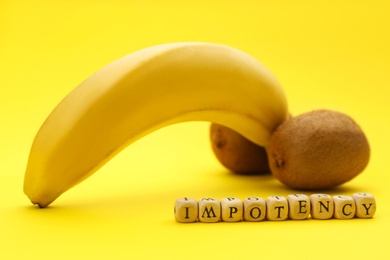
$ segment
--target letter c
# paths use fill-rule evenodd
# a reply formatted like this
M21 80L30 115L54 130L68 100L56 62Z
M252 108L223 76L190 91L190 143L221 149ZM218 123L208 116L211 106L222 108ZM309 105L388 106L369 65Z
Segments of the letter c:
M348 216L352 214L352 212L349 212L348 215L345 211L346 206L350 206L352 209L352 204L345 204L342 209L343 214L346 216Z

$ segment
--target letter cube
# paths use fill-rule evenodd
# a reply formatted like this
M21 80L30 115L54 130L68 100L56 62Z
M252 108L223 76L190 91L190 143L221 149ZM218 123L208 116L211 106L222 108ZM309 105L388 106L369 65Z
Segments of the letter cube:
M352 196L355 202L356 206L356 217L361 218L372 218L374 215L376 211L376 201L373 195L368 193L354 193Z
M311 196L310 194L311 210L311 217L315 219L331 219L334 213L334 203L332 197L326 194L312 194Z
M222 221L229 222L234 222L241 221L243 217L243 203L240 199L236 198L228 197L229 198L224 198L220 200L221 205L222 217Z
M284 220L288 217L288 202L286 198L282 196L270 196L266 198L266 205L267 209L266 214L266 218L269 220L275 220L279 221Z
M266 212L266 207L265 200L261 198L257 197L248 197L243 200L244 210L244 212L243 217L245 221L249 221L254 222L261 221L265 218Z
M300 220L307 219L310 213L310 201L309 197L303 194L292 194L287 196L287 198L289 206L289 218L295 220Z
M201 198L198 202L198 206L199 210L198 217L199 221L209 223L216 222L220 221L221 217L221 207L220 203L217 199L213 198Z
M356 210L355 202L352 197L348 196L340 195L336 195L338 196L333 196L334 205L335 209L334 212L334 217L337 219L349 219L354 218Z
M180 198L175 201L174 209L174 213L176 221L185 223L194 222L197 220L198 216L198 204L196 200L192 198L188 198L184 197L185 198Z

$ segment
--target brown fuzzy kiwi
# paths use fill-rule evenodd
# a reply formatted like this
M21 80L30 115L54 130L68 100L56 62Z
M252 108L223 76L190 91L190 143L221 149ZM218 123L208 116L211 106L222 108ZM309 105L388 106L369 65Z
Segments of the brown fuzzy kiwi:
M234 172L242 174L248 174L271 173L268 164L267 154L264 148L253 143L238 133L225 126L212 123L210 129L210 137L213 151L216 156L222 165Z
M369 162L370 153L370 149L368 141L361 128L355 123L353 119L343 113L327 110L316 110L295 117L285 122L278 127L271 137L267 150L270 168L274 176L287 186L297 189L323 189L337 186L350 180L363 171Z

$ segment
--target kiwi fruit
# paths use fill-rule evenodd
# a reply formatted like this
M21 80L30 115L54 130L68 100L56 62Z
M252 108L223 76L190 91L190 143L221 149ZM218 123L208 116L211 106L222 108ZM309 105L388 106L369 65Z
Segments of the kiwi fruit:
M210 138L213 151L217 158L223 166L236 173L243 174L258 174L271 173L268 164L267 154L264 148L253 143L238 133L227 127L218 124L212 123L210 127Z
M346 114L335 111L327 110L316 110L299 115L288 120L281 124L272 134L267 150L269 166L273 175L284 184L292 188L297 189L310 190L331 188L342 184L352 179L364 170L369 161L370 153L370 149L368 141L360 126L350 117Z

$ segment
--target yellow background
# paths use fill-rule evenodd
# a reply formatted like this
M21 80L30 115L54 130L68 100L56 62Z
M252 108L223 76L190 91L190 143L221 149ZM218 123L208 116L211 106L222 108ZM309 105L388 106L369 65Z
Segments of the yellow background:
M219 1L165 1L85 0L35 1L0 0L0 259L283 259L390 259L389 239L390 229L390 168L389 164L390 130L390 75L389 4L379 0L363 1L282 1L229 0ZM299 192L283 186L271 176L238 176L228 172L216 160L211 151L208 136L208 122L184 123L164 128L144 138L127 148L89 179L64 194L47 209L41 210L32 205L22 191L23 176L31 143L42 122L58 102L84 79L106 64L133 51L152 45L177 41L206 41L226 44L240 49L256 57L272 70L282 83L288 96L290 111L295 115L317 108L329 108L347 113L359 123L366 133L372 147L372 158L364 173L345 185L325 193L350 195L361 190L374 194L377 200L377 212L373 220L315 220L253 223L179 224L174 221L173 205L176 198L186 196L198 198L206 196L214 198L283 195Z

